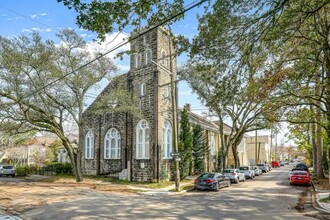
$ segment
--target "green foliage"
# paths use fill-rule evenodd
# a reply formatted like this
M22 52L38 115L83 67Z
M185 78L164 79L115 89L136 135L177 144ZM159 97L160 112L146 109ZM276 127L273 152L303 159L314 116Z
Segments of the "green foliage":
M160 180L163 181L168 179L168 171L166 169L162 168L160 171Z
M183 179L189 175L191 169L192 157L192 139L191 126L189 120L187 109L186 105L181 113L180 128L179 144L178 145L179 153L181 158L180 165L180 178Z
M122 30L127 26L131 26L141 28L141 23L148 23L148 26L154 26L183 10L183 0L166 1L136 1L124 0L104 1L98 0L87 3L86 1L78 0L56 0L62 3L70 9L74 9L78 14L77 19L77 23L79 27L98 33L99 38L104 38L106 33L110 33L117 29ZM184 16L180 15L167 23L170 24L178 20Z
M31 172L30 166L26 165L19 165L21 166L17 166L15 167L16 175L18 176L22 176L20 177L26 176L32 173Z
M202 128L199 124L193 126L193 131L192 129L193 136L192 134L193 142L193 154L192 152L193 158L194 174L199 174L205 171L205 167L204 160L205 155L207 155L209 150L208 147L207 143L207 139L204 132Z
M53 163L49 163L44 167L44 171L56 172L54 173L56 174L73 174L72 167L70 163L66 163L52 162Z

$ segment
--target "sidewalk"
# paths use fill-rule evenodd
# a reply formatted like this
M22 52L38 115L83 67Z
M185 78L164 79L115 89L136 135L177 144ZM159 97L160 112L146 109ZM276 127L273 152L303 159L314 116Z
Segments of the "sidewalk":
M128 186L129 189L135 190L139 190L141 194L150 195L160 195L158 194L167 195L171 195L180 194L184 193L188 191L187 189L179 191L180 192L175 191L175 185L172 185L164 188L156 189L143 188L132 186ZM180 186L181 189L182 187L191 184L189 183L181 183Z
M330 190L325 190L317 189L315 185L313 184L312 183L314 190L315 194L313 197L312 195L314 204L315 204L316 203L318 207L317 207L314 205L315 208L319 209L327 213L330 213L330 203L325 203L319 202L320 199L330 197ZM328 175L325 174L325 177L328 178L329 178Z

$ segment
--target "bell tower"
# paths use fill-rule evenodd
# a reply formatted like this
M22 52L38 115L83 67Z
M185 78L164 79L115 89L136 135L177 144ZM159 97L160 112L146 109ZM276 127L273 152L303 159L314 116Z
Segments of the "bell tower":
M133 32L131 37L135 39L131 43L130 69L129 76L130 87L133 95L137 96L142 114L141 118L134 118L132 121L133 132L132 133L132 170L132 180L139 181L147 181L160 179L160 173L165 170L169 174L172 161L170 154L173 152L172 139L173 124L172 119L171 80L171 73L176 80L176 63L175 48L173 42L173 37L170 32L162 27L158 27L150 31ZM136 127L140 125L141 119L146 127L140 129Z

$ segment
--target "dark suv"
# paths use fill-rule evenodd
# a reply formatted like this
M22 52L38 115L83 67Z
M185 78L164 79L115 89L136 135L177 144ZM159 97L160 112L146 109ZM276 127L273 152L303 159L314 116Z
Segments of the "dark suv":
M299 163L293 168L296 170L303 170L308 172L308 166L304 163Z

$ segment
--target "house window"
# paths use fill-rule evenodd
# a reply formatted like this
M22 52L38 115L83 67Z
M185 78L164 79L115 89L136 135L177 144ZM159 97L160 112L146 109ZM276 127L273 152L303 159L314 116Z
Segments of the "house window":
M120 134L118 130L114 128L112 128L106 133L105 137L104 148L104 159L120 159L121 143L121 138Z
M172 128L170 122L166 120L164 124L163 131L163 157L164 159L168 159L171 158L172 146Z
M141 54L136 54L135 57L135 68L139 68L141 66L142 62L142 58Z
M85 137L85 159L93 159L94 157L94 135L92 131L88 131Z
M210 139L210 143L211 155L216 155L216 150L215 139L215 135L213 134L211 134Z
M150 49L147 49L145 53L145 64L148 65L151 61L152 53Z
M146 83L142 83L140 86L140 94L141 98L143 96L145 96L146 92Z
M149 125L147 121L145 120L140 120L137 125L136 130L136 158L139 159L149 159Z

